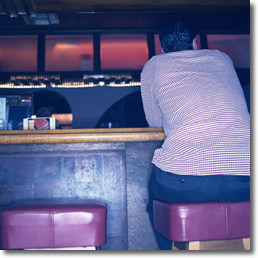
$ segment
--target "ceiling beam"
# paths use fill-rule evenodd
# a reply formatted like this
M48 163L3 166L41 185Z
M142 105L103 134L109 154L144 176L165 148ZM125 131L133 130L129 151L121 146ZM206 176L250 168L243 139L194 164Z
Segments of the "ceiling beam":
M37 13L43 13L48 12L52 13L69 12L69 13L74 12L123 12L166 12L170 11L175 12L181 11L194 12L202 12L206 10L210 12L214 11L215 12L219 10L222 11L242 11L250 9L250 0L30 0L34 11Z

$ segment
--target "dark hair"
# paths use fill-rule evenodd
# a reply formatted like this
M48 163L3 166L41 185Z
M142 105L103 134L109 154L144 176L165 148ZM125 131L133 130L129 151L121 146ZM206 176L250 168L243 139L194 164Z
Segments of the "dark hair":
M168 17L162 24L160 28L159 35L160 40L162 48L165 53L186 50L193 49L192 42L195 36L195 32L191 22L187 18L177 17Z

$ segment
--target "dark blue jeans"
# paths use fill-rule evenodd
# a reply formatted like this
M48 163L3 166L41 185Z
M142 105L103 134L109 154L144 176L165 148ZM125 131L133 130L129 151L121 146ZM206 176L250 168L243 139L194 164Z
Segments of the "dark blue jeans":
M186 176L165 172L154 166L154 168L149 181L149 201L147 205L147 208L152 226L153 227L153 200L155 199L172 203L183 202L213 202L217 201L226 202L238 202L250 200L250 176L235 176L221 175L199 176ZM172 242L160 234L153 228L159 247L162 250L169 250Z

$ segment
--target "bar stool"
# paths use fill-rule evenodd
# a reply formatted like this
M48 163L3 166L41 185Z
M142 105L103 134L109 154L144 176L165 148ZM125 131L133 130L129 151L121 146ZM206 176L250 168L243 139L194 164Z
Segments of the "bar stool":
M154 200L153 203L154 228L160 233L170 240L180 242L189 242L187 249L190 250L200 250L200 241L222 240L235 239L243 239L245 250L250 250L250 202L248 201L236 203L212 202L207 203L168 203L156 200Z
M7 250L12 249L51 249L59 248L88 247L88 249L94 249L106 243L106 205L102 202L90 200L70 199L58 199L54 200L35 200L22 202L12 205L1 212L0 217L2 241L2 248Z

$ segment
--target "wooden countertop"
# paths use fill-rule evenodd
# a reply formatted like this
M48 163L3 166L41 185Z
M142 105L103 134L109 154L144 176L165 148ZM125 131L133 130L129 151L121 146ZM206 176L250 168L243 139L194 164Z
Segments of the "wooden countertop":
M0 131L0 144L33 144L56 143L72 143L95 142L123 142L146 141L163 141L165 137L164 133L162 128L101 128L97 129L74 129L68 130L64 129L48 130L6 130Z

